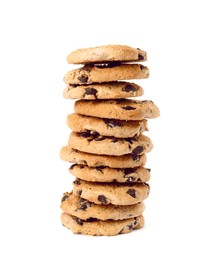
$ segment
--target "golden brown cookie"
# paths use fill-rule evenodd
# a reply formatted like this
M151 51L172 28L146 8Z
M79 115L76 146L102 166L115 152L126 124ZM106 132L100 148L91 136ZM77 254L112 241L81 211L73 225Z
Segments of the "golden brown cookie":
M73 131L78 132L87 132L89 131L93 133L96 132L104 136L112 136L118 138L131 138L135 136L138 136L143 132L148 130L147 124L147 120L142 120L132 121L122 120L104 119L96 117L92 117L86 116L79 114L74 113L67 116L67 124L69 128Z
M109 204L118 205L132 205L141 202L147 198L149 194L150 188L148 184L144 183L103 183L89 182L81 180L76 178L73 185L73 194L74 194L96 204L100 204L105 205Z
M101 82L111 82L120 80L124 80L139 79L148 78L149 76L149 71L148 67L138 64L126 64L112 63L114 64L98 65L86 65L80 68L72 70L66 73L64 77L64 82L67 84L89 84Z
M99 155L81 152L69 147L70 146L63 146L60 152L60 158L65 161L67 161L71 163L75 163L85 165L87 165L91 167L106 166L112 168L132 168L141 166L145 165L146 161L146 156L145 154L139 155L135 154L131 154L120 156Z
M128 219L120 220L108 220L104 221L95 219L82 220L74 216L72 216L66 213L62 213L61 216L61 221L63 225L69 229L74 233L78 234L82 234L96 236L112 236L131 232L134 229L138 229L143 227L144 225L144 219L142 215L137 217Z
M85 165L73 164L70 168L69 170L72 175L83 180L84 180L92 182L118 182L123 183L128 182L148 182L150 179L150 171L152 170L143 167L131 168L110 168L105 166L91 167Z
M121 100L79 100L75 102L74 109L76 113L88 116L98 117L103 118L123 120L142 120L146 118L155 118L159 116L159 108L150 100L140 101L142 100L119 99Z
M61 207L61 209L66 213L81 219L86 220L91 218L95 218L101 220L106 220L110 219L117 220L126 219L134 217L136 217L142 214L145 208L145 206L143 202L132 205L122 206L118 206L110 204L111 205L100 205L93 203L71 193L65 192L62 198Z
M92 47L90 48L78 49L69 54L67 58L68 63L73 64L78 64L99 63L104 63L116 61L122 61L126 62L131 61L129 62L136 61L145 61L147 58L147 54L145 51L141 50L138 48L133 48L129 46L123 45L105 45L107 46L102 46Z

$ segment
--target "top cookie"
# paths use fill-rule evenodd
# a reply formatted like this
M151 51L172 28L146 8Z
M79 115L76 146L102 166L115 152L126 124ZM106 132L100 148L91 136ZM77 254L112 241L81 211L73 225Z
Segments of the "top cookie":
M126 62L139 61L146 61L147 59L147 54L145 51L141 50L138 48L133 48L129 46L123 45L105 45L107 46L102 46L94 47L90 48L78 49L74 51L67 56L67 59L68 63L73 64L78 64L99 63L103 63L115 61L122 61Z

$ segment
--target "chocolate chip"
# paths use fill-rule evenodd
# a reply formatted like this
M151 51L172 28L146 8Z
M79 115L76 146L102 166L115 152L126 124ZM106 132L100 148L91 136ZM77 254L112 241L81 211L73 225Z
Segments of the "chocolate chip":
M129 84L125 86L122 88L122 91L127 92L133 92L137 90L138 89L134 86Z
M133 110L137 109L131 106L125 106L123 107L122 108L122 109L127 110Z
M124 171L124 176L135 172L135 169L133 168L125 168Z
M84 211L89 207L91 207L92 203L82 198L80 198L78 205L79 205L78 208L79 210L83 210Z
M72 170L76 165L77 164L72 164L74 165L71 165L69 169Z
M120 141L117 139L112 139L112 141L110 142L115 143Z
M69 84L69 86L75 88L79 86L78 84Z
M92 72L91 71L94 66L89 64L86 65L81 69L88 72Z
M74 217L72 218L75 220L78 225L83 225L83 221L81 219Z
M69 196L65 194L65 196L64 194L61 200L61 204L63 202L68 198L69 198Z
M132 224L127 226L129 230L132 230L133 229L133 225Z
M98 197L98 201L102 203L100 204L105 204L103 205L107 204L107 198L103 195L99 195Z
M87 219L86 218L86 222L94 222L98 220L98 219L91 217Z
M89 131L85 131L87 132L81 132L77 133L77 135L85 138L91 137L91 135Z
M81 183L80 179L76 178L74 182L75 185L80 185Z
M144 60L144 57L140 54L138 54L138 60Z
M106 168L106 166L99 166L95 167L96 170L102 173L103 173L102 169Z
M133 144L133 142L136 140L133 138L125 138L125 139L128 143Z
M78 80L83 83L86 83L88 80L88 76L84 75L82 75L78 77Z
M84 97L87 95L92 95L96 98L98 97L96 96L98 91L96 89L92 88L86 88L85 90Z
M131 154L133 161L135 161L139 159L139 155L135 154Z
M133 197L134 198L136 198L136 190L134 189L128 189L126 193Z
M146 69L146 66L140 65L140 69L142 70Z
M103 120L107 126L111 128L116 127L122 127L123 125L119 122L121 121L107 119L103 119Z
M77 193L78 196L81 196L82 192L82 190L78 190Z
M142 146L138 146L134 149L133 149L132 153L135 154L140 154L144 151L144 147Z

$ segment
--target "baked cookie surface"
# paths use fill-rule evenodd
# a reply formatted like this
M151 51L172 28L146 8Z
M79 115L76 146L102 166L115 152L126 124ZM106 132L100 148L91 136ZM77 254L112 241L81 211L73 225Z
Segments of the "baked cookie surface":
M85 132L90 131L99 133L100 135L107 136L111 136L119 138L129 138L140 135L143 132L148 130L147 124L147 120L128 121L124 120L103 119L96 117L92 117L86 116L79 114L74 113L67 116L67 124L69 128L73 131L78 132Z
M152 170L143 167L131 168L111 168L103 166L95 167L90 167L85 165L81 165L75 164L70 167L69 172L74 176L81 179L86 181L97 182L117 182L122 183L137 182L141 183L142 182L148 182L150 179L150 171Z
M149 71L148 67L138 64L129 64L111 63L113 64L99 65L86 65L80 68L72 70L66 73L64 77L64 82L67 84L88 84L106 82L110 82L122 80L141 79L148 78L149 76Z
M98 99L115 99L124 98L137 97L143 95L143 88L138 85L134 83L122 82L111 82L107 83L94 84L84 85L79 85L71 84L66 87L63 93L64 98L73 99L85 99L89 100Z
M89 182L81 180L77 178L73 184L73 194L78 196L96 204L100 204L105 205L109 204L118 205L131 205L135 204L144 200L148 197L150 188L148 184L144 183L105 183L101 183Z
M79 133L73 132L70 135L68 142L68 146L77 150L88 153L96 154L111 155L118 156L126 154L134 154L139 155L152 150L153 146L152 142L150 138L144 135L142 135L130 138L123 138L107 137L101 136L97 133L83 132Z
M139 155L135 154L131 154L120 156L99 155L81 152L72 148L69 147L69 146L65 146L61 148L60 153L60 158L65 161L72 163L87 165L92 167L105 166L112 168L133 168L145 165L146 161L146 156L145 154Z
M91 218L95 218L101 220L106 220L110 219L117 220L126 219L134 217L136 217L142 214L145 208L145 206L143 202L132 205L124 206L118 206L110 204L111 205L99 205L88 201L71 193L65 192L62 198L61 207L61 209L66 213L81 219L86 220Z
M131 232L134 229L138 229L143 227L144 225L144 218L142 215L137 217L128 219L120 220L108 220L104 221L95 219L82 220L74 216L72 216L66 213L62 213L61 216L61 221L63 225L69 229L74 233L78 234L82 234L96 236L112 236Z
M103 118L123 120L142 120L146 118L155 118L159 116L159 109L151 100L147 100L141 101L142 100L121 99L117 100L113 99L114 100L79 100L75 102L74 107L75 112L83 115L96 117Z
M125 45L107 45L105 46L100 46L89 48L78 49L70 53L67 57L67 59L68 63L73 64L77 64L98 63L103 63L115 61L125 61L123 62L132 61L146 61L147 57L147 53L145 51L141 50L138 48L133 48L129 46Z

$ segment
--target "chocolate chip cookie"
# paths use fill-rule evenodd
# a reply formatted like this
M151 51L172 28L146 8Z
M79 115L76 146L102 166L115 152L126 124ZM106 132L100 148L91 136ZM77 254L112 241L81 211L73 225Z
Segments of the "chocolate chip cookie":
M128 219L120 220L108 220L104 221L91 218L87 220L82 220L74 216L72 216L66 213L62 213L61 216L61 221L63 225L69 229L74 233L78 234L82 234L96 236L114 236L120 234L128 233L132 231L134 229L138 229L143 227L144 225L144 219L142 215L137 217Z
M96 132L104 136L112 136L118 138L131 138L135 136L138 136L143 132L148 130L147 124L147 120L140 120L134 121L106 119L102 119L97 117L90 117L74 113L67 116L67 124L70 129L76 132L86 132L90 131L90 133L94 133Z
M147 54L145 51L141 50L138 48L133 48L129 46L123 45L107 45L105 46L100 46L89 48L79 49L74 51L67 56L67 59L68 63L73 64L78 64L99 63L104 63L116 61L122 61L126 62L131 61L129 62L136 61L145 61L147 58Z
M110 155L118 156L126 154L134 154L139 155L146 152L150 152L152 150L153 146L152 142L148 136L142 135L130 138L123 138L107 137L101 136L96 132L87 132L83 132L79 133L73 132L70 135L68 142L68 146L72 148L83 152L95 154Z
M87 165L91 167L106 166L112 168L130 168L137 167L145 165L146 161L146 155L144 154L140 155L136 154L131 154L120 156L99 155L81 152L72 148L68 147L70 146L66 146L61 148L60 154L60 158L65 161L72 163L82 164L83 165Z
M143 93L143 88L138 85L134 83L122 82L110 82L108 83L93 84L87 85L83 85L69 84L65 89L63 93L64 98L73 99L85 99L89 100L98 99L115 99L124 98L137 97L142 95Z
M147 198L149 194L150 188L148 184L144 183L103 183L89 182L81 180L77 178L73 184L73 193L76 195L96 204L109 205L107 204L120 205L132 205L141 202Z
M69 170L72 175L83 180L89 181L92 182L117 182L121 183L130 182L146 182L150 180L150 171L152 170L143 167L131 168L110 168L105 166L91 167L85 165L73 164L70 168Z
M146 118L155 118L159 116L159 110L157 106L150 100L141 101L139 100L122 99L118 100L79 100L75 102L74 109L76 113L89 116L104 118L112 119L127 120L142 120Z
M64 77L64 82L67 84L89 84L101 82L111 82L120 80L124 80L139 79L148 78L149 76L149 71L148 67L138 64L129 64L111 63L113 64L94 65L86 65L80 68L72 70L66 73Z
M62 198L61 207L61 209L66 213L81 219L86 220L91 218L95 218L101 220L106 220L110 219L117 220L126 219L134 217L136 217L142 214L145 208L145 206L143 202L132 205L122 206L118 206L110 204L108 205L99 205L82 198L71 193L65 192Z

